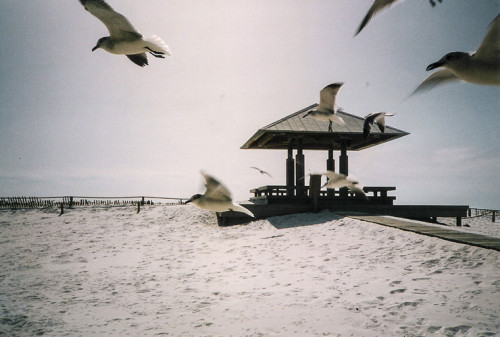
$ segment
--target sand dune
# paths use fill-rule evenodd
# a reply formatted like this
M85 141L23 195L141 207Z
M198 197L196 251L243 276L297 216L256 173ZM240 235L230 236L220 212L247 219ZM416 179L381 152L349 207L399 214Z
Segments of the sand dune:
M368 336L498 336L500 328L500 252L459 244L360 221L327 212L286 216L257 221L243 226L217 227L214 215L192 206L148 206L136 215L134 207L78 207L59 217L55 210L0 211L0 335L12 336Z

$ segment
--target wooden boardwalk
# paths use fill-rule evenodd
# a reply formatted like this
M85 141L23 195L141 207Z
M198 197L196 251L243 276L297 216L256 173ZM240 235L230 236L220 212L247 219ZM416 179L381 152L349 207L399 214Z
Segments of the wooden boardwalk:
M500 238L491 237L484 235L459 231L448 228L444 226L442 227L427 225L423 223L412 222L404 219L397 219L381 216L355 215L347 215L350 217L356 219L391 227L439 238L454 242L461 243L494 250L500 251Z

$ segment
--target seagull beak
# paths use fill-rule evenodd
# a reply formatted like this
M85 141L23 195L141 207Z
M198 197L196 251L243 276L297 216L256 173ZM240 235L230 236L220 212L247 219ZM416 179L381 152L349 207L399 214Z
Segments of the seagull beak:
M99 44L96 45L96 46L92 48L92 52L99 48Z
M183 203L186 204L190 203L190 202L194 199L191 198L185 202Z
M433 63L429 65L426 69L426 71L429 71L437 68L443 66L444 63L442 61L438 61L438 62Z

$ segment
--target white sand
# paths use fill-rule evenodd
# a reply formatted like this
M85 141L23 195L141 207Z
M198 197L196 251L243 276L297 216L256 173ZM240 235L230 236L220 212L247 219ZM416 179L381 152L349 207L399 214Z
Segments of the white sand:
M56 210L0 211L0 336L272 336L500 336L500 252L459 244L343 217L327 212L279 217L253 222L245 226L217 227L214 215L191 206L147 206L137 215L134 207L78 207L59 217Z

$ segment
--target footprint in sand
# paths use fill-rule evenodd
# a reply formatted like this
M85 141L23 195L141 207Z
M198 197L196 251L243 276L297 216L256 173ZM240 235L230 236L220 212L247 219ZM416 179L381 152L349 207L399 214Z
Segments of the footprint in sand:
M401 289L397 289L390 291L390 294L394 294L407 292L405 291L408 289L403 288L399 288Z

